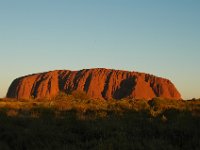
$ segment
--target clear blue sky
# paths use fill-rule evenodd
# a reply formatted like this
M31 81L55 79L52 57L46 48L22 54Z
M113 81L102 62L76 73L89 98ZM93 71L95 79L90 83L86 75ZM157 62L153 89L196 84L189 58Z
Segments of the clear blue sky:
M168 78L175 84L184 98L200 98L200 5L200 0L99 0L4 0L0 0L0 97L4 97L9 86L13 79L23 75L40 72L58 69L70 69L74 70L86 68L95 68L100 67L145 72Z

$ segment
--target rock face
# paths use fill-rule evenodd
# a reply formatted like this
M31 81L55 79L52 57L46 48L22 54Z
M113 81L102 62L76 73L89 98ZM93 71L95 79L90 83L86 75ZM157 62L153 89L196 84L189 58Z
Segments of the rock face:
M88 96L92 98L103 99L119 99L126 98L145 99L149 100L155 97L160 97L170 99L181 99L181 95L176 88L169 80L151 75L142 73L116 70L104 69L98 68L100 69L86 69L78 71L61 70L25 76L14 80L9 88L7 95L8 98L31 99L29 98L52 98L60 92L64 92L68 94L72 93L74 91L84 91Z

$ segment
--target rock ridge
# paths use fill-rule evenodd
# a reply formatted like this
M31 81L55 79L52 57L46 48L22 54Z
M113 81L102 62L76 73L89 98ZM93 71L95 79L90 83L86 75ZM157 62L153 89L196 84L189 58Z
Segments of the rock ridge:
M62 70L58 70L47 72L29 75L15 79L10 86L7 93L7 97L10 98L26 99L35 98L51 98L55 96L60 92L64 92L68 94L72 93L74 91L82 91L86 93L89 97L97 99L120 99L124 98L145 99L149 100L155 97L159 97L169 99L181 99L181 96L179 92L171 81L167 79L144 73L124 71L120 70L107 69L101 68L96 68L92 69L85 69L78 71Z

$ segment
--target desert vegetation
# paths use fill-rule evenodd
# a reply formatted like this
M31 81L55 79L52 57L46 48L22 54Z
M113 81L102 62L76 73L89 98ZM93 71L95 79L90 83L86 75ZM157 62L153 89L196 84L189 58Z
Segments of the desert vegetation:
M32 99L28 100L18 99L0 99L0 150L34 150L39 149L44 150L59 149L57 150L78 149L95 149L99 150L110 149L130 149L143 150L147 149L151 150L186 150L190 149L197 150L200 148L200 132L199 128L200 124L200 100L196 99L184 101L185 100L170 100L155 98L149 101L145 100L126 99L118 100L110 100L90 99L85 93L75 92L68 95L61 93L50 99Z

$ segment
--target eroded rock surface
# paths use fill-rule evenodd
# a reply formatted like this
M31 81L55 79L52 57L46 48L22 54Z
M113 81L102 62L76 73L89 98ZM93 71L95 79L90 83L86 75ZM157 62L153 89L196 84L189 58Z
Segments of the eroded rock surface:
M9 88L7 95L8 98L18 98L22 99L39 98L50 98L55 96L60 92L64 92L68 94L72 93L74 91L84 91L88 96L92 98L103 99L120 99L124 98L147 99L151 99L155 97L160 97L170 99L181 99L181 95L173 84L169 80L144 73L132 72L117 70L105 69L100 68L96 69L86 69L78 71L61 70L42 73L30 75L18 78L14 80Z

